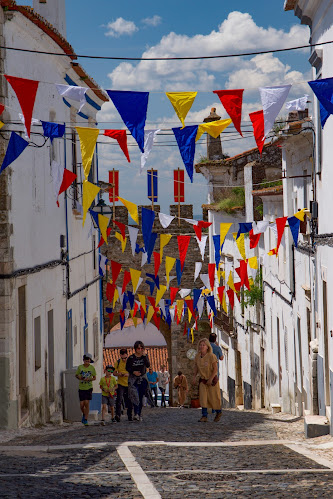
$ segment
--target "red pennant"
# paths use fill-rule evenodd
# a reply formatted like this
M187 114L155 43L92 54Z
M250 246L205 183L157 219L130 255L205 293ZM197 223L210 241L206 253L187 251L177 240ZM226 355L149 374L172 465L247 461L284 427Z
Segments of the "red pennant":
M159 329L160 325L160 323L161 317L159 316L155 313L153 315L153 319L155 323L157 329Z
M276 223L278 235L277 240L276 253L278 253L278 251L282 238L284 230L286 223L288 217L279 217L281 218L276 218Z
M198 322L198 316L195 316L195 325L194 326L196 330L198 329L198 325L197 320Z
M228 289L226 293L227 293L229 299L229 303L231 307L232 311L234 308L234 291L232 289Z
M198 225L193 225L193 228L199 241L201 241L202 233L202 227Z
M115 284L121 270L122 266L120 263L116 262L111 260L110 262L112 275L112 279L114 284Z
M138 310L138 304L135 302L134 305L133 316L134 318Z
M236 130L243 136L241 130L242 103L244 89L235 89L231 90L217 90L213 93L217 94L222 104L232 120L233 123Z
M62 182L62 183L59 190L58 196L68 188L74 181L77 177L77 175L70 171L65 168L64 171ZM57 204L59 208L59 202L57 198Z
M181 270L183 270L187 251L190 241L191 236L189 235L185 236L177 236L177 237L179 252L181 266Z
M213 328L213 313L211 313L209 317L210 323L210 327Z
M193 317L194 315L193 300L194 299L187 299L189 300L185 300L185 302L189 309Z
M140 313L142 321L144 321L145 315L145 311L141 305L140 308Z
M130 159L128 151L126 130L104 130L104 135L114 139L117 140L119 145L128 161L130 163Z
M183 333L183 336L186 336L187 332L187 325L186 321L185 321Z
M30 132L32 117L33 110L37 91L39 82L32 80L5 75L5 77L12 87L16 95L21 107L22 112L24 117L26 130L29 138L30 138Z
M249 231L250 243L250 249L254 249L258 244L260 239L261 234L262 233L256 234L253 233L253 229L251 229L250 233Z
M125 231L126 227L125 224L121 223L122 222L115 221L115 223L118 227L120 229L123 240L125 239Z
M170 295L171 305L174 301L179 288L174 287L170 287Z
M113 320L114 315L113 311L112 313L107 314L109 315L109 319L111 325Z
M150 296L149 295L148 299L150 303L154 309L154 310L156 309L156 305L155 298Z
M5 106L1 104L0 105L0 116L2 114L5 108Z
M239 296L241 286L241 282L236 282L238 283L234 283L234 286L236 290L236 294L238 301L240 301L240 297Z
M247 262L243 260L241 260L240 263L240 267L239 267L235 269L241 280L240 286L241 284L241 286L245 285L250 291L250 286L248 278L247 269Z
M113 283L107 283L106 288L106 297L107 299L111 304L113 301L114 294L116 287L117 286Z
M126 287L131 280L131 275L129 271L125 271L124 274L122 290L122 293L126 292L125 291Z
M261 156L265 140L264 125L264 115L262 110L255 112L249 114L249 116L253 126L255 140L259 151Z
M153 252L154 257L154 261L155 277L157 277L161 262L160 255L160 253L158 252Z
M212 224L212 222L200 221L198 222L198 226L200 226L202 228L207 228L211 226Z
M210 284L211 290L215 289L214 288L215 276L215 263L209 263L208 266L208 272Z
M221 286L217 288L217 290L219 298L220 303L222 304L223 300L223 295L225 287L226 286Z
M101 237L98 245L97 248L101 247L105 242L103 238L104 237ZM109 236L110 235L112 231L112 227L108 227L110 228L107 228L107 236Z

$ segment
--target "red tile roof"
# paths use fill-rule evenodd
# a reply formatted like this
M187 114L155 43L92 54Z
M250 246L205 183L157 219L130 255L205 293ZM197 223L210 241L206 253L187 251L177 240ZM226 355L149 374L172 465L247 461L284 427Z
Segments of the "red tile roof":
M160 370L161 365L165 365L168 371L168 354L167 347L153 346L146 347L146 348L151 365L154 371ZM105 368L106 365L111 365L115 366L116 362L120 357L120 351L121 347L117 348L103 348L103 367ZM135 352L133 348L123 347L126 348L129 355Z
M255 190L252 191L252 195L255 197L256 196L262 197L263 196L278 195L283 194L283 185L279 185L271 187Z

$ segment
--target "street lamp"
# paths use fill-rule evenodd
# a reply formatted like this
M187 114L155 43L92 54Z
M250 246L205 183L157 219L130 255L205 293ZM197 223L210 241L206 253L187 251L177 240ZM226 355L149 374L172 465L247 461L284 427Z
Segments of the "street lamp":
M89 211L93 212L97 215L94 216L91 212L93 224L95 228L98 228L98 222L97 224L98 218L98 214L111 217L112 211L113 211L111 206L106 204L103 198L100 198L96 206Z

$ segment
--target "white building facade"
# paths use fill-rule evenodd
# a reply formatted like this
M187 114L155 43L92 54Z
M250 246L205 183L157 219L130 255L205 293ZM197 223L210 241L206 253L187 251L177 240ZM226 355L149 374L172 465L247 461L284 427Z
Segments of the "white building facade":
M34 119L67 124L64 138L45 141L40 123L32 126L30 144L18 159L0 174L0 413L0 427L17 427L23 424L42 423L62 414L64 393L62 380L63 372L81 363L83 352L90 352L94 356L97 376L101 373L103 364L102 297L95 237L88 234L91 224L88 216L84 229L77 203L82 203L82 173L80 151L74 128L76 125L94 127L96 122L96 114L107 99L80 66L74 62L75 58L1 50L1 73L39 81L33 115ZM73 53L65 38L65 13L63 0L55 0L44 2L34 1L34 9L17 6L14 1L0 0L0 25L2 45L54 53ZM2 129L0 145L2 161L6 150L10 132L15 131L25 137L24 127L18 116L21 111L16 95L2 76L0 102L7 107L1 117L5 125ZM69 191L59 197L60 207L56 206L51 173L51 161L56 161L79 176ZM79 114L78 109L59 95L54 83L58 83L88 87L87 102ZM98 182L97 159L95 154L90 181Z

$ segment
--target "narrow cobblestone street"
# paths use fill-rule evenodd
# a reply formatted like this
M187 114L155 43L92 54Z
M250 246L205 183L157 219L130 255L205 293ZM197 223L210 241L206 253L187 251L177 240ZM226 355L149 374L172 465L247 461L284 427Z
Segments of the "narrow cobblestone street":
M145 410L143 422L128 422L124 419L119 423L111 423L103 427L93 421L87 428L78 423L16 430L0 433L0 459L1 465L0 498L78 498L82 497L135 499L140 497L158 498L241 497L297 497L301 498L332 497L333 471L332 439L328 436L313 440L304 440L303 419L287 415L272 415L266 412L225 410L219 423L197 423L200 411L193 409L158 408Z

